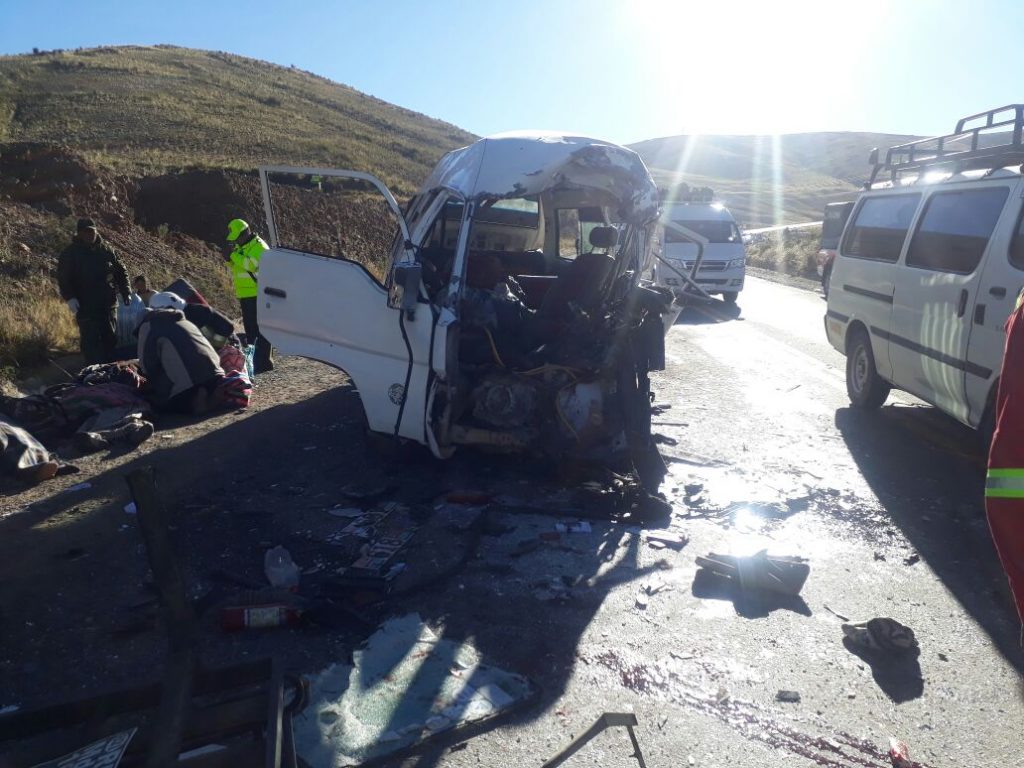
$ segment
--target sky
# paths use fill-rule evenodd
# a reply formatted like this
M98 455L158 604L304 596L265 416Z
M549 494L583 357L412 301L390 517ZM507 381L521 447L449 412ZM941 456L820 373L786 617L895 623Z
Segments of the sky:
M763 134L845 130L934 135L951 132L957 118L1024 99L1020 78L1024 19L1019 0L813 0L520 0L514 3L456 0L296 1L247 0L243 3L132 0L0 0L0 54L95 46L169 44L235 53L307 70L481 135L520 129L546 129L582 134L620 143L678 134Z

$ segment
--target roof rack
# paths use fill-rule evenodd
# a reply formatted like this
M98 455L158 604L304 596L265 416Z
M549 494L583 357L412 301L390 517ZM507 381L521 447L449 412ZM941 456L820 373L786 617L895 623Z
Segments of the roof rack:
M1024 127L1024 104L1012 104L959 119L952 134L918 140L888 148L883 162L878 162L878 148L873 149L869 158L873 171L864 189L870 189L881 171L888 171L892 182L896 184L905 173L939 169L957 173L968 170L993 169L1024 163L1024 143L1021 138Z

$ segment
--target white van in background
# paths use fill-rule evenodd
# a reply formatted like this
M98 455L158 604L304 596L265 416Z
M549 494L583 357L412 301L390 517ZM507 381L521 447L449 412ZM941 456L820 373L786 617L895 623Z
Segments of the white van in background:
M1024 159L1024 105L1014 105L960 120L954 134L892 147L881 164L873 151L874 173L848 220L833 264L825 327L830 344L847 356L847 390L853 406L877 409L893 387L909 392L988 435L1005 342L1004 325L1024 282L1024 184L1019 167ZM891 175L888 181L872 183L882 169ZM1000 120L997 116L1009 110L1014 116Z
M709 294L720 294L726 303L735 303L744 284L746 252L740 231L732 215L723 204L711 202L676 202L665 205L653 241L654 252L677 269L689 275L698 254L698 246L671 225L677 225L704 238L708 242L704 246L702 263L695 277L696 284ZM678 296L684 294L686 283L676 272L662 263L656 263L657 283L668 287Z

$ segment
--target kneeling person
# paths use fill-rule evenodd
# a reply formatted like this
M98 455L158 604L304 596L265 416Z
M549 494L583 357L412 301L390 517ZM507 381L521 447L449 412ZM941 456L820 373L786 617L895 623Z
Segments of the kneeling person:
M182 297L172 292L166 291L153 294L149 305L151 309L174 309L182 312L187 320L199 328L204 337L208 340L215 350L219 351L234 334L235 330L232 321L219 311L205 304L188 304Z
M174 309L149 309L138 326L138 354L140 370L150 383L154 404L161 410L200 414L206 411L211 404L211 395L224 376L217 353L196 325L188 321L182 312Z

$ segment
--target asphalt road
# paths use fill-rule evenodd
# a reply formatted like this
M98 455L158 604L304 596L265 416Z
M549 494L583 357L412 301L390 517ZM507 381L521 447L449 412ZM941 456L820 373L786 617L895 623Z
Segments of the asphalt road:
M451 462L432 462L421 451L384 463L367 448L358 394L341 374L295 358L261 379L253 409L200 422L169 422L135 453L83 460L83 473L3 500L0 527L5 585L0 648L0 705L31 705L148 679L161 664L166 642L153 627L124 632L124 607L145 598L146 561L137 531L124 514L126 470L153 464L176 523L174 540L193 594L210 591L215 566L259 581L266 548L283 543L303 568L303 592L341 563L331 539L346 522L324 512L342 501L346 484L386 484L394 500L429 509L406 554L405 584L359 622L344 614L301 627L225 635L207 614L199 652L210 666L274 654L289 671L312 675L350 654L386 617L417 612L440 638L473 644L492 665L530 677L539 690L530 705L477 734L453 733L400 763L408 768L540 765L606 712L634 711L647 766L886 768L890 736L907 741L913 759L928 767L1009 768L1020 764L1024 660L1016 645L1018 629L986 526L981 501L984 465L971 433L925 405L895 394L877 415L856 414L846 406L843 357L826 345L822 323L824 303L815 292L750 277L736 309L719 303L685 312L668 336L668 369L656 376L657 428L670 471L662 490L673 505L668 533L689 538L684 546L656 548L649 531L602 519L593 494L549 465L461 452ZM809 558L810 575L799 599L752 598L698 572L694 557L710 552L744 554L760 550ZM839 614L857 620L891 616L915 630L920 658L894 664L861 657L844 645ZM487 528L476 536L455 530L430 508L453 488L496 495ZM635 766L627 734L613 729L596 738L565 765ZM591 512L591 532L554 536L556 521ZM375 733L387 731L389 713L376 713ZM799 693L799 702L775 701L780 689ZM81 479L92 487L70 490Z
M451 765L532 763L553 753L604 711L634 710L641 722L640 741L649 765L886 767L890 736L903 739L922 766L1019 766L1024 699L1017 627L985 524L981 496L984 463L969 431L912 398L895 394L879 413L865 416L847 408L843 357L828 346L821 323L825 304L818 293L751 278L735 309L720 303L686 311L668 336L668 369L657 377L657 425L672 472L664 488L675 507L671 529L691 539L681 550L651 548L643 534L596 526L592 537L580 536L573 554L517 564L523 574L583 572L589 579L555 607L521 604L514 641L486 643L490 636L511 631L496 602L448 625L474 635L503 663L524 668L544 689L544 706L516 723L470 741L467 749L432 758ZM710 552L745 554L765 548L772 554L805 556L812 571L799 599L751 599L699 574L693 557ZM913 628L921 648L919 659L889 663L860 657L844 645L838 614L856 620L890 616ZM632 765L627 737L613 731L599 737L569 764ZM798 704L775 701L779 690L799 692ZM471 576L459 586L468 594L494 579L476 584ZM595 566L588 558L596 540L601 557ZM655 592L639 602L636 596L652 583Z

